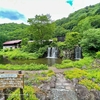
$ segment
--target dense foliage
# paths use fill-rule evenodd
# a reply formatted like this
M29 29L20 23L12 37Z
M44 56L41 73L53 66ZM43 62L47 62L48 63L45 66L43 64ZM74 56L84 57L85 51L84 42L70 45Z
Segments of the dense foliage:
M98 51L100 51L99 45L100 41L98 40L99 36L100 20L100 7L99 9L100 3L98 3L98 4L90 6L88 6L84 8L74 12L75 13L71 13L67 18L63 18L55 21L56 25L56 26L55 36L64 36L65 34L66 38L65 42L61 44L60 42L60 48L62 48L62 49L66 47L69 48L73 47L77 44L81 44L82 47L84 51L85 54L85 52L90 53L94 53ZM75 32L79 33L79 36L75 37L76 36L71 37L72 32L77 33ZM58 29L59 31L59 32L57 31Z
M83 33L83 37L81 41L80 42L81 46L85 48L83 49L88 52L91 52L92 54L99 51L100 49L100 37L99 39L100 35L100 29L90 29L88 30Z
M93 60L91 57L84 57L84 58L79 60L73 61L68 59L64 60L63 60L61 64L56 64L56 67L60 69L69 68L75 68L73 67L77 68L80 68L85 67L86 69L91 68L92 68L91 62L92 64Z
M27 33L27 29L28 25L26 25L22 23L23 24L11 23L8 23L4 24L0 24L0 49L1 49L3 45L2 46L3 42L4 42L8 40L14 40L26 38L26 37L29 38L28 34L25 33Z
M34 40L41 43L41 45L43 40L48 40L52 38L54 31L55 26L54 22L51 21L50 16L51 15L36 15L35 18L32 18L28 19L28 21L30 25L29 29L30 33Z
M29 45L28 42L30 40L38 42L39 44L41 43L45 43L42 41L47 40L54 38L58 36L65 36L66 38L64 43L60 43L60 48L60 49L67 48L72 48L77 44L81 44L81 45L85 51L85 52L94 53L100 50L99 46L100 42L98 39L97 35L99 35L100 21L100 7L99 9L100 3L98 3L98 4L86 7L76 11L70 14L68 17L64 18L54 21L52 21L50 15L36 15L35 18L30 18L28 19L29 25L21 24L11 23L5 24L1 24L0 27L0 48L2 48L2 43L8 40L18 39L22 39L22 45L24 46L24 50L28 52L33 52L31 51L38 50L41 45L37 45L39 46L37 49L37 46L33 44ZM87 41L88 43L88 39L91 38L89 42L90 44L86 46L86 43L84 39L85 37L88 38ZM97 39L96 43L95 47L93 46L95 43L91 42L93 38L94 35L95 39L93 41L96 39ZM86 37L86 35L88 32L88 37ZM92 31L92 35L90 31L90 29ZM59 45L59 43L58 42L56 46ZM49 45L49 43L45 44L48 45ZM33 47L35 47L34 50L33 49ZM91 49L92 47L93 49L93 50ZM43 44L42 47L44 46ZM98 29L98 33L97 31ZM75 35L76 34L78 35Z

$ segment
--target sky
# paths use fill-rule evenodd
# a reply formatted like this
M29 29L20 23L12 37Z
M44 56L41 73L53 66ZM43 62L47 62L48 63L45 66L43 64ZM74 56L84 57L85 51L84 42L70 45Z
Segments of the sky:
M66 0L0 0L0 24L5 23L15 22L16 23L24 23L28 24L27 23L28 18L33 18L36 16L34 15L50 14L52 20L56 20L60 19L64 17L68 17L69 14L74 12L75 11L76 11L87 6L92 5L99 3L100 3L100 0L73 0L73 5L71 6L68 2L67 4Z

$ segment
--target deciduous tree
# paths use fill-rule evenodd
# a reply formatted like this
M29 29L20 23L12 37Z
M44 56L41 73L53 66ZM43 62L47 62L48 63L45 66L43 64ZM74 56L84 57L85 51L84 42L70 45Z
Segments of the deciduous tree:
M42 43L43 40L48 40L52 38L54 32L55 26L54 22L49 18L51 18L50 15L46 14L48 15L36 15L35 18L29 18L28 21L30 25L29 29L30 33L33 37L34 40L40 42L38 43Z

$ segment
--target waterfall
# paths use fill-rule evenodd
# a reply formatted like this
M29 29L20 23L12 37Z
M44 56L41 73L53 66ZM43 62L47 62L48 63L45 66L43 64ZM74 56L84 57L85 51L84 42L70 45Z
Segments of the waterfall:
M51 53L50 54L51 48L52 47L48 47L47 58L49 58Z
M47 56L47 58L57 58L57 48L55 47L48 47Z
M82 53L81 47L77 46L75 49L75 59L81 59L82 57L81 51Z

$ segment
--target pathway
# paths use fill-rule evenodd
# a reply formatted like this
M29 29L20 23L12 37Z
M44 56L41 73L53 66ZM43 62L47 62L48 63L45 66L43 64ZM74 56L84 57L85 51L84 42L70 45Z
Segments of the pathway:
M74 88L72 84L67 82L67 81L63 75L64 74L58 73L60 74L56 74L56 79L57 77L56 83L56 87L51 90L52 94L53 95L52 100L78 100L76 94L74 90Z

